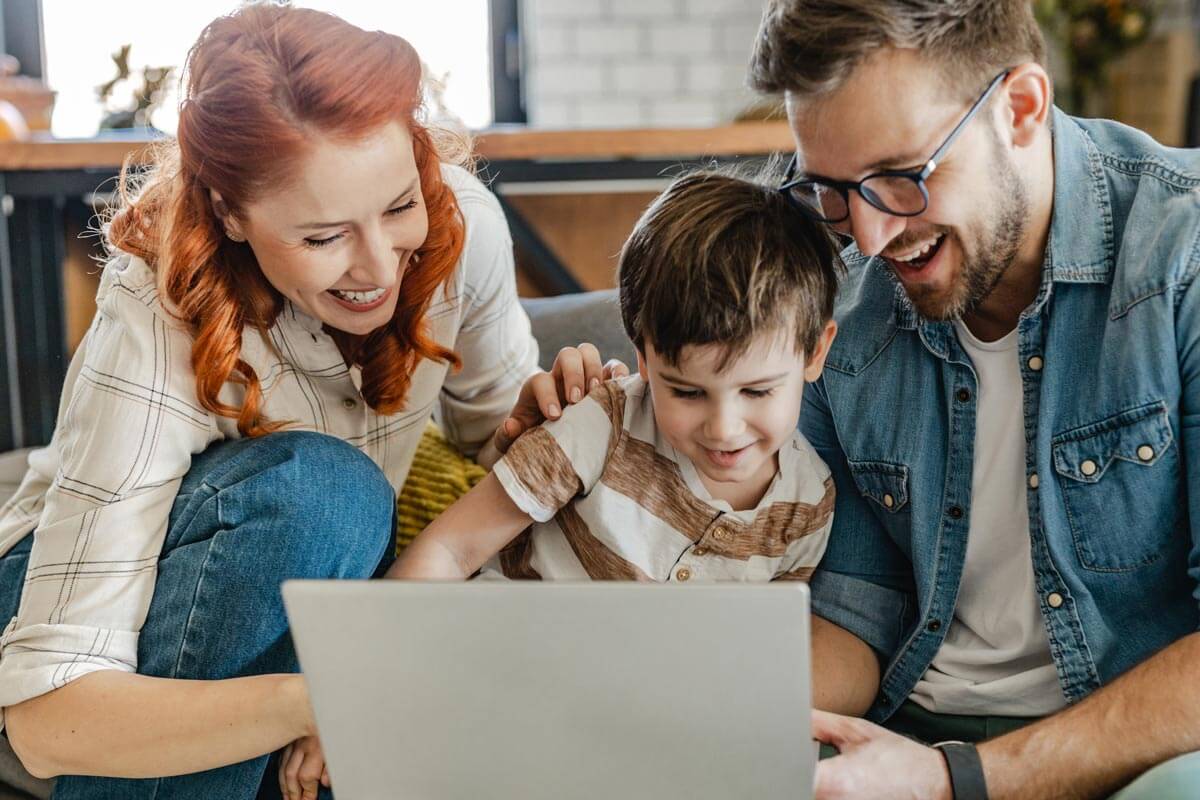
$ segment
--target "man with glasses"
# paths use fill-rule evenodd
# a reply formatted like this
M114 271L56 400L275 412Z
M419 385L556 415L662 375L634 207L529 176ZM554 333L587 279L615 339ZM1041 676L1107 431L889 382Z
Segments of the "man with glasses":
M1200 153L1168 149L1115 122L1075 120L1053 107L1042 38L1025 0L776 0L767 8L751 62L751 82L759 91L783 94L797 147L781 190L804 212L844 237L850 274L837 309L840 331L821 379L806 395L801 428L832 469L839 494L829 548L812 581L815 669L838 677L814 699L818 706L865 715L866 720L817 713L816 735L842 752L818 768L818 797L893 798L1200 797L1200 471L1200 208Z

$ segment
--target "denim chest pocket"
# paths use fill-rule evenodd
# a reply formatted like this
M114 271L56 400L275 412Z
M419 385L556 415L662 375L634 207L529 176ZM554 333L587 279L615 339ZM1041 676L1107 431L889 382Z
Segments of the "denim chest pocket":
M889 531L894 535L908 532L910 514L908 485L909 471L907 466L882 461L858 461L848 460L847 464L860 493L868 502Z
M1154 563L1163 553L1166 544L1176 531L1180 510L1178 457L1167 409L1164 403L1154 403L1125 411L1081 428L1058 434L1052 439L1053 461L1058 474L1077 556L1084 568L1096 571L1125 571Z

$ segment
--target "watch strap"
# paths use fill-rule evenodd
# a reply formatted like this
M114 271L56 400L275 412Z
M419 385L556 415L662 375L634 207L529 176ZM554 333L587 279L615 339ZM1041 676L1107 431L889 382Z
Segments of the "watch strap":
M935 745L941 752L947 764L952 791L953 800L988 800L986 781L980 757L974 744L959 742L943 742Z

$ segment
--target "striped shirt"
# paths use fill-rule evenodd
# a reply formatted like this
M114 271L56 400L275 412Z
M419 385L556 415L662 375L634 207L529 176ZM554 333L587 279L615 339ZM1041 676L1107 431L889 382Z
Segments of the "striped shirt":
M513 502L536 521L488 565L508 577L551 580L738 581L807 580L824 552L832 519L835 494L829 469L798 431L779 451L776 477L755 509L736 511L707 492L693 464L666 441L657 430L648 387L638 375L605 383L559 418L523 435L493 470Z
M163 307L152 270L140 259L120 254L106 265L97 297L97 313L68 370L56 430L50 445L29 455L29 470L16 494L0 508L0 555L36 528L19 610L0 636L0 709L42 694L91 672L106 669L136 671L138 635L148 612L171 507L193 457L217 440L239 438L236 421L204 410L197 399L191 361L192 333ZM450 284L435 295L427 315L433 340L460 353L465 367L458 373L426 359L415 370L404 410L387 416L377 414L362 400L359 368L348 367L321 322L287 303L265 338L247 329L241 354L262 380L267 418L293 421L292 429L325 432L355 445L378 464L395 488L402 487L427 420L434 415L453 444L470 453L484 444L514 405L522 383L537 369L537 343L517 298L511 241L504 215L495 198L467 171L446 165L443 174L458 199L467 230L464 251ZM227 383L220 396L224 402L239 405L238 387Z

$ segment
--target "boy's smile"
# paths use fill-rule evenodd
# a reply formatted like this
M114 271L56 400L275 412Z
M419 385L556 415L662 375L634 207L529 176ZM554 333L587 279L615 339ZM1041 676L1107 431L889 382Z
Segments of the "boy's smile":
M656 422L666 441L693 464L710 496L727 502L736 510L755 507L766 492L777 472L777 453L793 436L798 422L804 383L819 376L835 327L830 322L806 368L804 355L795 350L795 337L791 330L776 329L759 334L742 353L729 359L722 344L685 346L677 364L667 364L648 341L638 357L639 370L650 387Z

